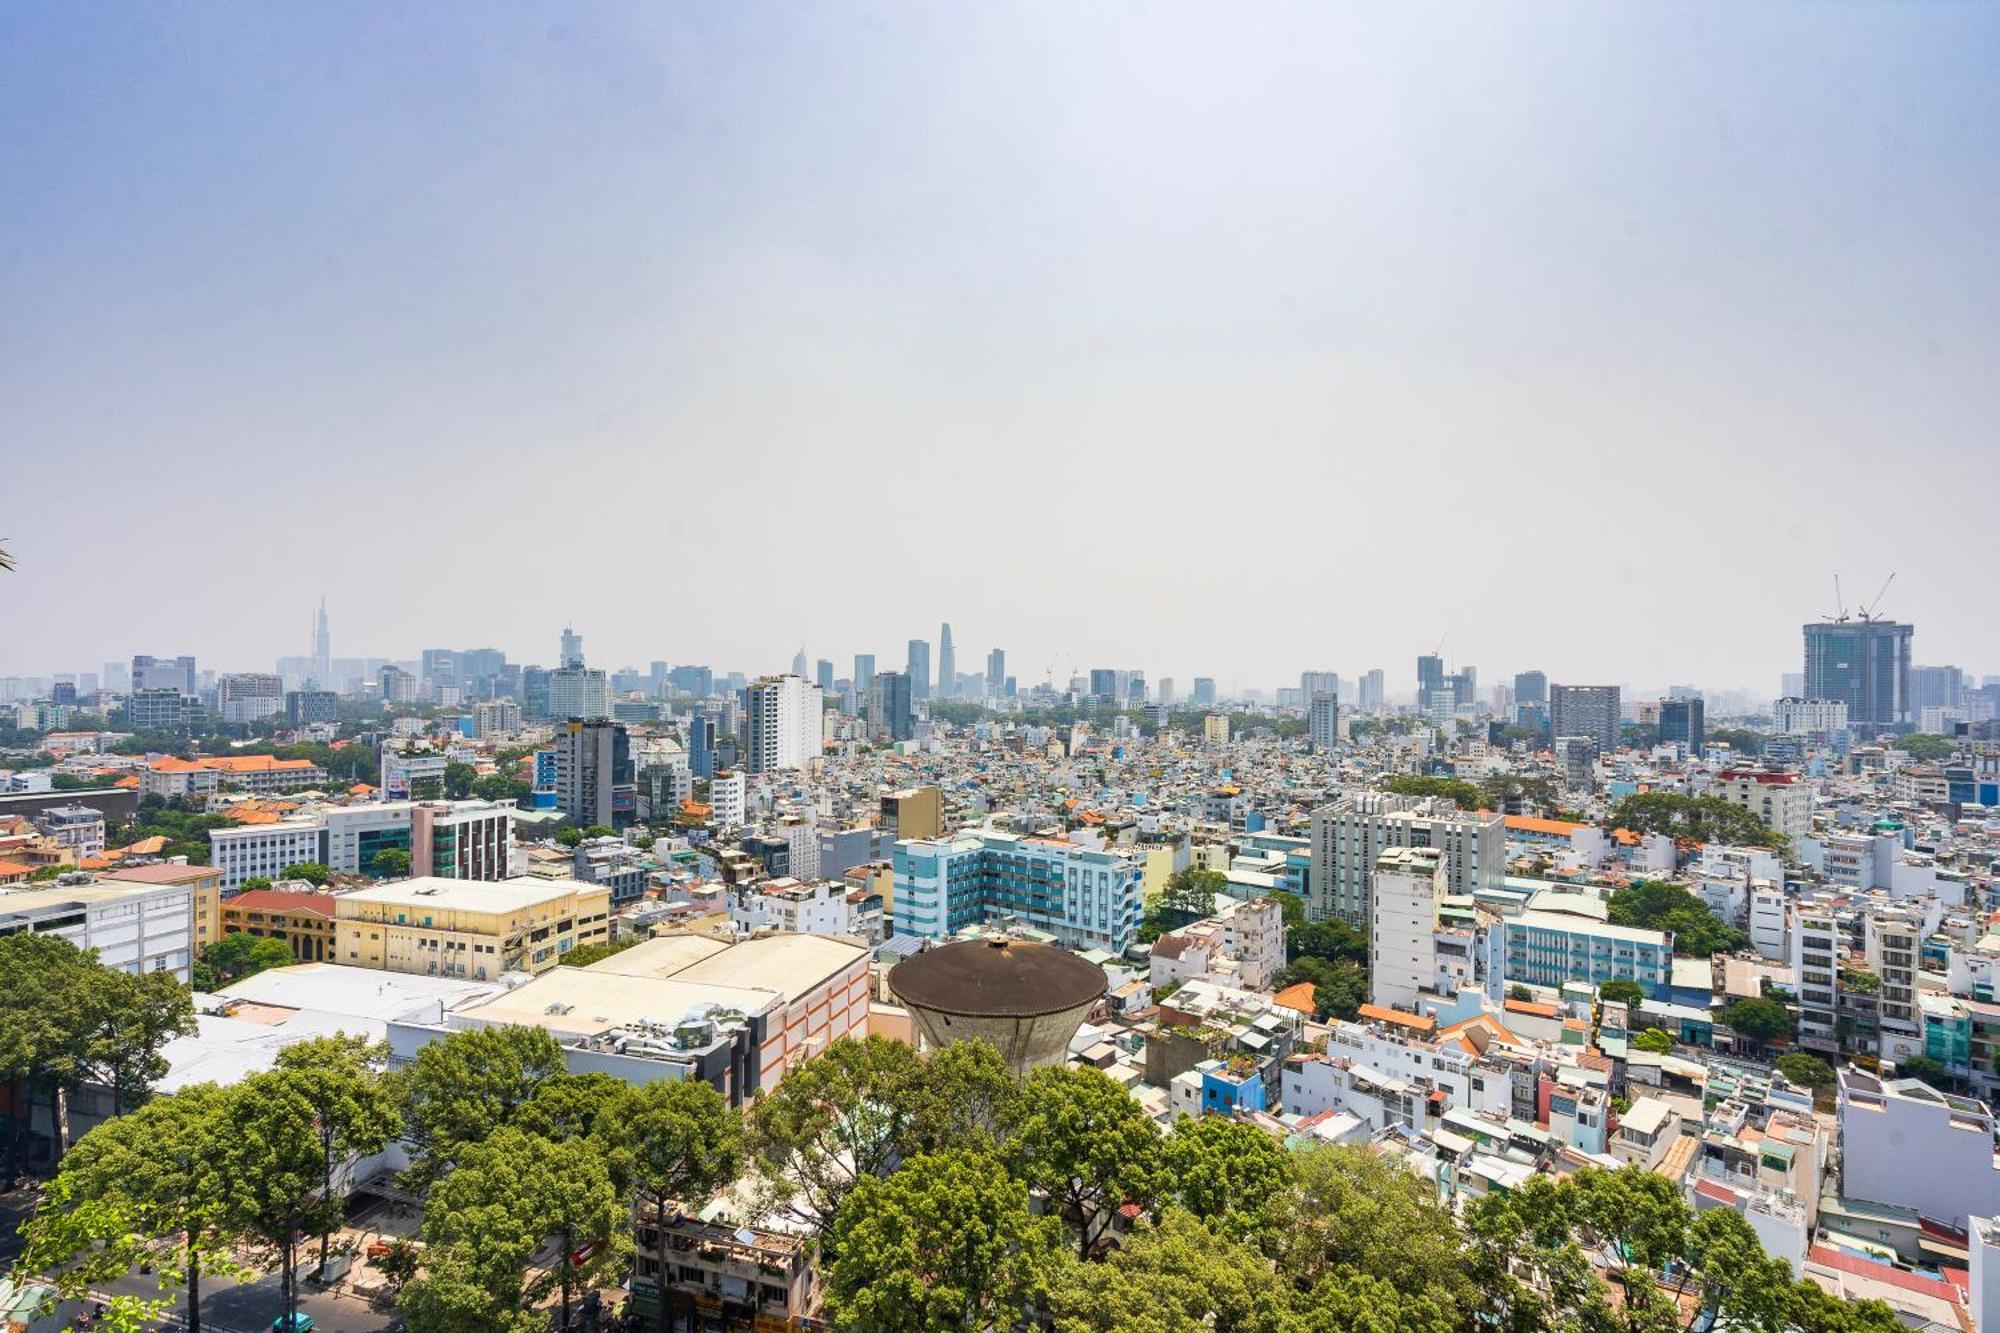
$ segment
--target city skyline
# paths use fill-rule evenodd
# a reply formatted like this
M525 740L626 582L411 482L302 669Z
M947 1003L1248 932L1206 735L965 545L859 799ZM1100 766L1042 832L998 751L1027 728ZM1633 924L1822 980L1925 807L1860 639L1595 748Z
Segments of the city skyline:
M1919 662L2000 661L2000 623L1979 615L1927 501L1872 504L1857 479L1884 477L1977 514L2000 498L1988 427L1999 415L1999 90L2000 8L1698 9L1468 10L1443 42L1427 16L1281 9L1219 31L1209 10L912 12L884 25L825 10L596 9L561 23L506 5L425 14L10 6L0 21L0 168L22 186L0 225L0 278L16 332L0 362L8 485L0 520L20 570L0 581L0 672L178 642L246 667L295 648L243 605L294 608L326 594L349 646L493 641L524 657L546 651L519 608L549 602L592 627L599 661L672 653L681 602L640 588L654 571L703 569L745 588L785 588L805 559L935 569L936 590L795 598L783 615L705 616L697 657L780 665L798 642L885 654L948 618L970 647L1004 642L1023 681L1057 655L1272 682L1315 662L1393 667L1447 635L1481 666L1537 664L1563 680L1694 679L1758 689L1798 657L1798 624L1898 570L1886 613L1919 625ZM135 589L94 625L68 613L84 586ZM198 555L205 542L231 552L226 585ZM198 557L154 577L162 540ZM89 476L89 510L29 499L69 495Z

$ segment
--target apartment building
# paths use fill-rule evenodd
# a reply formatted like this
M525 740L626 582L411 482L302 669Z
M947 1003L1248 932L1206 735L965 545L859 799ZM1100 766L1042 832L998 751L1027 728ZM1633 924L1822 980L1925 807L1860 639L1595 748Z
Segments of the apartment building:
M1798 773L1755 770L1727 770L1719 773L1709 793L1752 813L1768 828L1795 840L1803 839L1810 834L1814 796L1810 786L1802 782Z
M509 802L462 801L417 803L408 811L411 876L493 881L509 877L516 808Z
M775 1330L807 1327L819 1304L817 1270L805 1238L793 1233L750 1227L673 1208L662 1219L653 1203L641 1200L635 1208L635 1251L632 1264L631 1309L649 1321L659 1316L663 1298L669 1317L692 1326Z
M1429 848L1441 853L1450 895L1469 897L1483 890L1499 890L1505 881L1506 836L1503 815L1460 812L1450 801L1367 791L1349 793L1312 813L1309 915L1316 919L1337 918L1357 928L1370 922L1373 875L1383 851L1402 847Z
M750 773L761 773L803 768L821 754L823 696L819 688L796 674L760 678L748 687L745 694L748 735L745 766Z
M893 854L895 931L938 939L993 920L1010 920L1050 934L1064 947L1121 953L1133 943L1143 910L1143 860L1137 853L1122 849L1100 850L1059 837L1025 836L984 827L941 838L899 840Z
M190 865L176 861L118 867L99 876L101 882L176 887L192 894L193 925L192 946L197 954L221 937L220 897L221 891L221 873L212 866Z
M850 933L851 923L846 884L825 880L807 882L788 876L758 881L731 894L731 923L740 933L749 934L765 928L792 933L835 935Z
M1843 1197L1913 1209L1921 1217L1961 1229L1970 1217L2000 1214L2000 1166L1995 1160L1993 1112L1982 1102L1943 1093L1916 1079L1886 1080L1855 1066L1838 1069L1838 1117Z
M1375 1005L1402 1010L1414 1009L1419 995L1433 991L1437 968L1435 945L1439 901L1447 894L1445 861L1434 848L1398 847L1383 851L1375 866L1369 927L1370 999Z
M1575 894L1543 892L1531 899L1527 910L1503 922L1504 983L1557 988L1574 981L1595 985L1614 979L1635 980L1650 997L1664 997L1671 980L1673 950L1671 933L1610 924L1604 918L1601 902Z
M96 950L101 964L132 974L167 972L186 983L195 947L194 891L185 885L98 881L92 884L0 891L0 936L24 932L61 937L81 949Z
M399 972L487 980L509 972L541 973L556 966L571 949L609 940L609 889L572 880L552 880L530 877L490 882L425 877L403 880L336 896L336 946L339 963Z

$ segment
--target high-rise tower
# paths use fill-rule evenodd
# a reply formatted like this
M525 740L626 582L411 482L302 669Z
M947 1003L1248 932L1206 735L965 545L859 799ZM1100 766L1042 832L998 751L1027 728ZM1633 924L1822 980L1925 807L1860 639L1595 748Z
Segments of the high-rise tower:
M950 698L955 694L957 686L954 650L951 627L948 622L941 624L936 695L941 698Z

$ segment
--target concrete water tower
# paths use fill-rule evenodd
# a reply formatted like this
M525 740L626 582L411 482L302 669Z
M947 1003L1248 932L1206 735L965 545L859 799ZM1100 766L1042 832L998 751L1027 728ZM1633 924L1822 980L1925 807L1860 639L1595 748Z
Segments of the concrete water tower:
M889 987L911 1014L919 1050L930 1050L960 1039L980 1039L995 1047L1017 1077L1033 1067L1063 1064L1070 1040L1108 986L1102 969L1077 955L1052 945L1005 939L979 939L935 946L906 958L889 972Z

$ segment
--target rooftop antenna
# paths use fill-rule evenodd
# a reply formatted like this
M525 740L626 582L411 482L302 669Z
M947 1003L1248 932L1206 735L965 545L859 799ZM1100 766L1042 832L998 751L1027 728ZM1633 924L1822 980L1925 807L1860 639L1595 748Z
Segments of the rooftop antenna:
M1879 618L1878 609L1881 601L1897 574L1892 571L1878 592L1869 603L1859 608L1859 618L1864 621L1872 621Z

